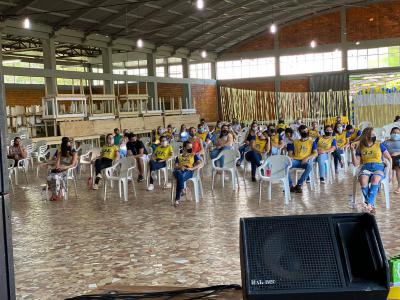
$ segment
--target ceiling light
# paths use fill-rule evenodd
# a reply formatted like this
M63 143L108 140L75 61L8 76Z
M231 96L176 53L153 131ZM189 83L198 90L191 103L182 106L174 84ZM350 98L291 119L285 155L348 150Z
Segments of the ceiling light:
M23 22L23 27L26 29L30 29L31 27L31 23L29 18L25 18Z
M314 48L318 45L317 44L315 40L312 40L310 44L311 49L312 48Z
M136 44L138 48L143 48L143 40L139 38L140 39L138 39Z
M204 0L197 0L196 3L196 7L200 10L204 9L205 4L204 6Z
M273 25L272 23L270 27L270 31L273 35L274 34L277 32L277 27L273 22Z
M356 45L360 45L360 41L358 41L357 40Z
M207 53L204 49L202 52L201 50L201 56L202 58L206 58L207 57Z

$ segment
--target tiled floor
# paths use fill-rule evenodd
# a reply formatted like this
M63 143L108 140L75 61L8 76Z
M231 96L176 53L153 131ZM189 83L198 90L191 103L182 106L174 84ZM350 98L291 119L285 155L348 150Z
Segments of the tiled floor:
M198 205L189 200L176 210L170 204L169 191L163 191L159 188L152 192L145 191L144 184L137 184L138 194L136 200L131 194L128 202L121 201L115 191L109 193L107 201L103 201L102 192L88 191L86 184L87 176L83 176L78 185L79 200L71 193L70 201L54 203L43 201L39 185L43 181L37 180L31 170L29 186L20 185L12 198L12 214L15 274L18 299L59 299L87 292L96 287L111 283L138 285L201 286L224 283L240 283L239 246L239 221L240 217L345 212L356 212L348 204L351 187L349 175L340 174L333 185L320 185L314 193L307 189L303 195L294 195L290 205L284 206L282 189L278 184L273 187L273 200L269 201L265 192L261 205L258 205L257 185L241 178L240 191L233 192L229 183L223 189L219 181L215 193L211 192L210 173L208 169L203 175L205 196ZM400 254L400 197L392 193L392 208L386 211L380 195L376 214L387 255Z

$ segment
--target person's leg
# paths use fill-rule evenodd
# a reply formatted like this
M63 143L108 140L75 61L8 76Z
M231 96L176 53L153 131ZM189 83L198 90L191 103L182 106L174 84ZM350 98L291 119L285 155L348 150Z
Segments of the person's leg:
M334 159L334 165L336 173L338 171L338 167L339 163L341 160L341 156L339 150L335 150L332 154Z
M380 185L380 183L383 178L382 176L378 175L373 175L370 180L371 185L369 191L369 195L368 204L374 206L377 195Z
M237 163L238 166L240 166L243 161L247 146L248 145L242 145L240 148L239 146L240 158Z
M261 164L262 156L258 153L252 151L253 153L251 163L251 173L252 179L255 179L256 175L256 171L259 166L261 166Z
M143 175L144 171L144 162L142 158L136 158L137 168L138 166L138 172L140 176L143 176L144 174Z
M158 162L151 160L150 163L150 184L153 184L154 182L152 176L151 177L151 172L155 171L159 171L158 170L163 168L166 167L166 162Z
M151 184L155 183L153 181L153 177L151 175L152 172L154 171L156 162L154 160L150 160L149 165L150 172L150 176L149 183Z
M95 174L96 176L100 174L101 172L102 159L100 158L98 159L96 159L95 164Z
M400 193L400 167L395 167L395 170L397 179L398 187L396 191L396 192Z
M101 159L96 160L95 165L96 171L96 175L95 184L97 185L99 182L101 178L101 171L104 169L112 166L112 160L106 159L101 158Z
M301 187L304 182L309 176L312 171L313 167L313 163L312 161L308 161L306 164L302 164L301 167L302 168L305 170L300 178L297 183L297 185Z
M292 165L291 169L294 168L299 168L301 165L301 161L297 160L292 160ZM291 173L289 171L289 186L292 187L293 187L293 182L291 177Z
M360 175L359 177L359 181L361 186L361 190L364 197L364 201L367 205L369 202L369 176L364 175Z
M215 149L211 151L210 155L211 159L215 159L217 156L218 158L218 156L222 150L223 149ZM216 166L221 166L220 162L221 160L220 158L217 162L216 160Z
M321 181L323 181L326 177L327 169L326 171L326 166L325 164L328 159L328 155L330 154L324 153L323 154L319 154L317 158L318 165L319 169L319 173Z
M176 179L177 184L176 187L176 191L175 200L178 201L180 200L181 194L184 187L183 174L184 173L180 170L175 170L174 173L173 173Z

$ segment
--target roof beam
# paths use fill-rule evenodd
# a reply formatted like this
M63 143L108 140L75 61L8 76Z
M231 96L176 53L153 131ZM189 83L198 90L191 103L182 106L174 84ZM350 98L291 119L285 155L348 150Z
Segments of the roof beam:
M23 0L19 2L18 1L17 5L5 11L4 14L6 16L14 16L16 15L37 0Z

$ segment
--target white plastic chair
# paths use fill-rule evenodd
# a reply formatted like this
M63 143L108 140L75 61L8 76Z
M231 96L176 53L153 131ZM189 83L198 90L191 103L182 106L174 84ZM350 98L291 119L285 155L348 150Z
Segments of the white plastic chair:
M372 123L368 121L365 121L361 122L358 126L359 130L361 130L361 131L368 127L372 127Z
M65 185L65 190L64 199L67 200L68 200L69 196L69 185L68 183L71 179L73 182L75 191L75 195L78 200L77 185L77 176L76 171L77 165L73 167L72 167L67 170L67 173Z
M35 158L37 162L39 161L39 157L42 156L42 158L47 149L47 142L45 141L40 141L35 144L35 148L31 155L34 160Z
M269 182L268 195L268 199L271 200L272 198L272 183L278 182L282 183L284 187L285 199L285 204L288 204L291 198L290 194L289 177L289 170L292 164L291 159L284 155L275 155L267 158L263 164L257 169L257 173L259 177L259 205L261 201L262 183L265 181ZM265 176L267 168L268 166L272 172L270 177Z
M39 176L39 171L42 167L42 166L46 164L53 159L57 151L57 148L49 148L42 154L44 155L39 155L37 159L39 164L36 169L37 177Z
M104 200L106 200L107 186L108 182L110 182L112 187L113 180L114 181L118 182L119 192L119 197L122 198L122 192L121 185L122 185L124 197L124 201L128 201L128 182L131 181L135 198L136 196L136 191L133 176L133 171L136 167L136 161L130 157L126 157L117 161L112 167L106 168L104 172L106 177L104 184Z
M244 157L244 164L243 166L244 170L243 175L243 179L246 180L246 177L247 171L250 165L252 164L248 161L247 161L246 157L247 151L244 155L245 159ZM268 155L268 153L264 153L262 156L261 164L263 164L263 163Z
M390 207L390 191L389 174L390 170L391 172L391 167L386 166L384 171L385 175L385 177L381 182L381 187L383 186L382 192L384 193L386 208L389 209ZM352 206L355 207L356 203L356 196L357 192L360 188L359 180L358 179L358 175L361 169L360 167L356 169L355 174L353 177L353 189L352 202ZM363 194L362 197L365 201Z
M97 147L94 148L87 150L87 152L82 152L82 154L79 159L80 168L79 169L79 174L81 177L83 167L89 165L90 169L90 173L93 178L93 160L101 155L101 148Z
M146 147L151 143L151 138L149 137L141 137L140 139Z
M33 144L31 142L27 144L26 143L25 148L27 153L27 157L26 158L30 163L33 169L33 159L32 154L34 150ZM29 163L27 167L29 168ZM29 141L28 139L27 141Z
M238 151L234 150L224 150L214 159L212 159L212 190L214 190L214 187L215 175L217 171L221 171L222 173L222 185L224 188L225 172L226 171L227 171L231 173L232 184L233 190L240 187L239 186L239 178L237 169L236 164L237 160L240 158L240 154ZM224 165L222 168L218 166L216 166L216 162L223 156L224 156Z
M7 159L7 164L9 180L9 183L11 187L13 192L14 192L14 187L12 177L14 174L15 170L14 165L15 165L15 161L12 159Z
M201 176L201 169L202 169L204 165L203 161L202 164L199 168L195 170L192 178L188 179L185 183L185 187L186 187L188 182L192 182L195 196L195 202L198 203L201 196L202 197L203 196L203 192ZM174 205L175 203L175 198L176 180L174 176L174 179L172 183L171 194L171 204Z
M15 184L18 185L18 173L20 173L20 172L24 174L26 181L27 185L28 183L27 173L29 166L30 158L26 158L18 161L16 170L18 171L14 172L15 176Z
M314 191L316 187L316 181L315 174L314 170L312 170L309 175L310 181L310 187L312 191ZM306 170L305 169L299 168L292 168L289 170L295 172L295 182L297 183L298 178L298 174L299 172L302 173Z
M157 171L158 185L161 186L161 172L163 172L164 180L163 188L165 188L169 187L168 182L168 174L169 170L172 170L173 168L174 157L172 157L166 161L166 167L162 168ZM149 186L150 182L150 175L151 177L150 171L150 167L148 167L147 178L147 187Z

